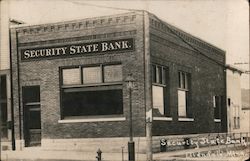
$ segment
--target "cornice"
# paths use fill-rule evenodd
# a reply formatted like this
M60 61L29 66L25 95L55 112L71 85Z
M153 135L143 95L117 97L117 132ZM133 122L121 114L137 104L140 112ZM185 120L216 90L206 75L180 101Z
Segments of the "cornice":
M189 43L193 44L199 47L215 53L217 53L224 54L225 52L217 47L206 42L183 31L173 26L163 22L161 22L155 18L151 17L149 17L150 21L150 27L151 27L166 33L172 33L173 35L173 31L176 35L174 36L178 36L177 35L182 38Z
M194 52L196 51L191 48L186 47L182 45L179 45L162 37L151 33L150 36L150 37L152 40L153 41L157 42L170 47L176 50L180 50L180 51L185 53L187 54L191 54L190 51ZM211 56L207 55L208 56L211 58L215 60L215 58ZM223 63L223 60L219 60L219 61ZM202 59L205 60L207 59ZM220 58L222 58L221 56Z
M76 37L65 38L49 40L41 41L35 41L31 42L19 43L19 47L32 46L37 46L49 44L53 44L57 43L58 44L67 43L71 43L77 41L85 41L94 40L98 39L98 40L102 39L106 39L120 37L133 36L137 34L137 30L128 30L124 31L116 32L104 33L92 35L87 35Z
M34 35L47 33L60 32L74 30L91 29L89 28L103 27L115 25L119 25L135 23L137 16L135 13L128 13L124 14L109 16L93 18L84 19L80 20L70 21L54 23L36 25L24 26L16 26L15 28L17 32L21 35Z

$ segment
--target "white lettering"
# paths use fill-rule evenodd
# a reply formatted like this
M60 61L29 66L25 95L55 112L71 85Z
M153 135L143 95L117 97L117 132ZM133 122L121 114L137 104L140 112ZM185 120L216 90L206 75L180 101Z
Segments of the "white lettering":
M76 52L75 46L70 46L70 54L75 54Z
M122 48L125 49L132 47L128 45L128 41L122 41Z
M107 51L108 49L108 43L105 42L100 44L102 44L102 51Z
M24 54L24 58L27 59L30 57L29 50L25 50Z

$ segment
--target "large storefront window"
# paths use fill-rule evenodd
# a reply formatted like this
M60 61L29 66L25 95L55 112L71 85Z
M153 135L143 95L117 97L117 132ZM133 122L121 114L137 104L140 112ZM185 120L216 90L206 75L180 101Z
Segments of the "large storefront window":
M123 113L122 98L122 90L101 90L99 91L91 91L71 92L63 92L63 108L64 116L85 116L104 115L108 115L121 114Z
M153 106L153 110L154 116L170 116L169 100L169 84L167 84L168 77L168 71L166 67L159 65L152 65L152 90Z
M123 105L122 82L122 68L121 64L117 64L113 65L109 65L87 66L83 66L72 68L66 68L62 69L62 89L61 96L62 118L70 118L80 116L96 116L119 115L123 114ZM73 78L67 78L69 75L67 71L73 75L78 81L70 80Z
M7 138L7 79L6 75L0 75L0 105L1 109L0 113L1 123L1 137L3 138Z

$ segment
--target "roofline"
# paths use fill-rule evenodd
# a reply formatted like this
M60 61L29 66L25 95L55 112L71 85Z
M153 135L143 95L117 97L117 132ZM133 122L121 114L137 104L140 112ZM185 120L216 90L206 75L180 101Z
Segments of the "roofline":
M99 16L88 18L82 18L70 20L62 21L52 22L44 23L26 24L13 25L9 27L15 29L29 28L36 27L42 25L54 25L59 24L72 23L76 21L84 21L94 19L99 19L104 18L117 16L126 14L137 13L137 14L141 12L146 12L150 15L164 23L164 24L177 31L184 34L189 37L192 38L201 43L203 43L212 48L213 48L218 51L224 54L226 53L226 51L221 49L218 47L214 45L207 42L208 41L202 40L202 39L195 36L179 28L174 26L174 25L168 23L159 18L154 14L148 11L144 10L133 10L135 11L131 11L117 14L108 15L104 16Z
M60 20L56 22L54 22L34 23L26 24L14 25L9 28L16 28L20 29L24 28L35 27L42 25L52 25L61 24L68 23L72 23L76 21L84 21L94 19L99 19L104 18L117 16L126 14L130 14L138 12L139 12L141 11L136 11L137 10L133 11L127 12L116 14L114 14L102 16L97 16L89 18L81 18L77 19L65 20Z
M9 21L12 22L16 23L18 24L14 24L17 25L26 24L24 23L26 22L18 20L10 18ZM14 25L13 25L13 26L14 26Z
M241 74L245 72L243 69L240 69L232 65L228 64L225 65L226 69L230 70L234 72L237 72Z
M197 40L198 41L202 42L213 48L218 50L223 53L226 53L226 51L218 47L217 46L210 43L205 40L203 40L203 39L193 35L192 34L185 31L165 21L159 18L154 14L150 12L146 11L147 12L151 15L155 17L155 18L160 20L166 24L164 25L167 25L171 28L178 31L183 33L184 34L185 34L189 37Z

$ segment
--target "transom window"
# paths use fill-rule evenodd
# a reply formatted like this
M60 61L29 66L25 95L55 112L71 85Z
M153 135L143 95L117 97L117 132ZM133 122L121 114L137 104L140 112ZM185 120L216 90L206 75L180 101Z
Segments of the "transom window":
M166 78L167 80L166 75L166 71L167 71L166 67L158 65L152 65L152 83L163 84L161 85L166 85Z
M71 69L64 69L62 70L63 80L63 84L66 85L79 84L81 83L80 74L80 69L78 68L73 68Z
M80 67L68 68L62 69L63 85L71 85L90 84L95 84L113 82L121 82L122 80L122 68L121 64L118 64L114 65L105 65L82 67L81 65Z
M122 80L122 64L102 65L90 66L83 66L68 68L63 68L61 71L62 84L61 89L61 102L62 118L73 118L81 116L96 116L119 115L123 114L123 103Z
M179 86L177 86L181 89L189 90L188 89L188 73L180 71L178 73L179 80L178 78L179 85L178 83Z
M82 68L83 78L83 84L96 83L102 83L102 71L101 73L102 69L101 66L97 66L99 67L84 67Z

